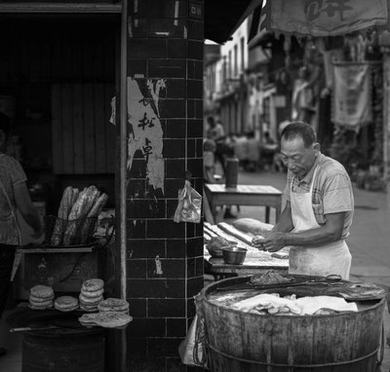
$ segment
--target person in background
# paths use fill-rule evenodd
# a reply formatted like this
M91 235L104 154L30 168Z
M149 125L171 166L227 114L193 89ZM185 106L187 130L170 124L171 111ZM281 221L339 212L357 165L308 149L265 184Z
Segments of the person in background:
M0 112L0 318L5 308L10 287L10 280L16 249L21 243L21 235L16 215L16 210L19 210L24 219L33 230L35 239L39 239L43 232L43 227L38 213L32 203L26 182L27 180L24 170L18 161L11 157L5 154L6 144L10 128L10 119L5 115ZM6 349L0 346L0 356L6 354Z
M215 156L215 160L220 162L223 171L225 174L225 161L224 157L225 153L225 135L223 125L219 122L217 123L213 117L209 116L207 119L208 126L207 133L207 139L213 140L216 144Z
M277 152L279 147L275 140L271 137L269 132L268 131L264 133L264 138L261 147L261 155L265 170L267 171L274 168L273 163L275 153Z
M333 274L340 275L343 279L348 280L351 266L351 255L346 243L352 222L354 207L354 200L351 182L347 172L341 164L335 160L322 154L313 129L309 124L302 122L293 122L283 130L281 137L281 154L288 169L287 184L284 193L286 204L278 222L266 237L255 237L253 241L254 245L270 252L275 252L286 246L290 246L289 261L289 273L293 274L315 276L327 276Z
M210 139L205 139L203 145L203 158L204 174L203 178L206 183L215 183L215 176L214 178L215 170L215 158L214 154L216 149L216 145L214 141Z

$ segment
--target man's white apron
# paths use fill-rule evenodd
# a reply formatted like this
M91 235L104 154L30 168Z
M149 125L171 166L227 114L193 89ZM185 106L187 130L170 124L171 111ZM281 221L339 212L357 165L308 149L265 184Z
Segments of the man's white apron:
M325 276L333 274L337 274L348 281L351 263L351 255L347 245L343 239L332 243L319 246L307 248L299 246L294 246L290 248L289 261L289 273L301 275L320 276ZM292 184L290 191L290 199L292 220L294 227L293 232L300 232L315 229L320 227L315 217L312 204L313 185L314 185L318 167L314 171L309 193L296 193L292 191Z

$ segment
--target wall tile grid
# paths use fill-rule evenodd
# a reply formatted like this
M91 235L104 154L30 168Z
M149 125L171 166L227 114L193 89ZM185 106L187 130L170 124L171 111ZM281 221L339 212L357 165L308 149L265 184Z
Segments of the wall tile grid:
M154 101L146 89L149 78L154 82L164 78L165 88L160 90L158 104L153 107L159 117L163 134L164 190L156 190L149 184L146 157L141 151L136 152L128 176L127 200L128 234L127 269L127 294L130 305L130 312L135 318L128 328L130 357L135 354L164 358L166 367L177 364L177 348L195 314L193 297L203 288L203 224L173 223L173 217L177 204L178 191L184 184L186 169L192 173L191 183L201 195L203 188L202 152L203 128L203 21L188 18L189 1L166 0L162 1L146 0L135 2L129 4L128 75L135 78L147 102Z

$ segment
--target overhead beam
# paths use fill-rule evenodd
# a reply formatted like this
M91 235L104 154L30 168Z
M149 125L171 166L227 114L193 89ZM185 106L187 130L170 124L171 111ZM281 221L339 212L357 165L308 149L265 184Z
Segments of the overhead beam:
M120 14L122 7L121 3L112 4L106 3L108 4L96 3L95 4L89 3L41 3L33 2L35 3L23 2L13 2L11 3L0 3L0 13L71 13L98 14L102 14L106 13L113 14Z

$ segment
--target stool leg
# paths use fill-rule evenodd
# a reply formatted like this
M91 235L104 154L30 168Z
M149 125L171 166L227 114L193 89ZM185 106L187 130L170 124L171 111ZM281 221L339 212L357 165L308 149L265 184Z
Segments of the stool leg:
M265 222L268 223L269 223L270 219L270 207L267 206L265 210Z

